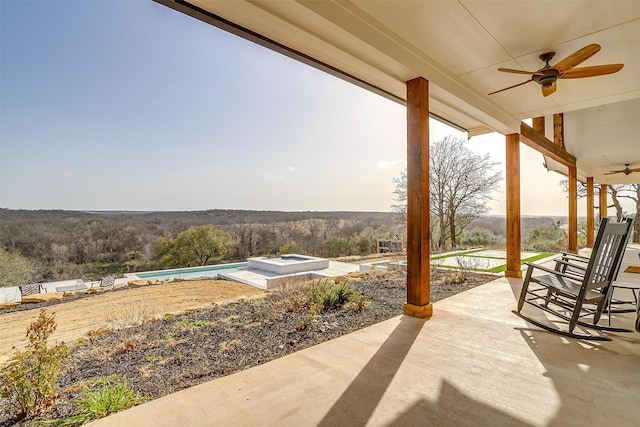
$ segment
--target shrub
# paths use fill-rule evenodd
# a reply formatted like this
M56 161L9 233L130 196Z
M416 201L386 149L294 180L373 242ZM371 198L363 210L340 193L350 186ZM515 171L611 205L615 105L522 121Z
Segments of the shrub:
M345 281L339 284L335 284L325 280L320 280L312 284L310 292L312 301L319 306L321 312L344 305L347 302L359 295L352 283Z
M268 300L274 308L282 309L286 312L296 313L305 309L309 303L309 284L302 282L284 283L276 289L277 290L268 296Z
M493 232L487 229L477 227L471 230L464 230L461 235L460 240L460 244L463 246L473 247L477 246L490 247L504 247L504 237L493 233Z
M527 237L525 241L524 248L526 250L532 250L538 252L557 252L567 247L568 243L568 238L561 226L559 221L546 226L544 225L532 230Z
M5 286L12 286L21 285L33 281L37 276L36 267L32 261L22 256L17 252L10 252L2 247L0 245L0 287Z
M48 315L45 309L41 309L38 318L29 327L26 333L29 343L24 351L15 351L13 356L5 367L0 371L0 396L9 400L17 409L17 417L22 418L34 415L41 411L49 405L54 395L55 382L60 373L60 368L63 360L70 352L64 343L60 343L53 347L48 347L47 342L50 336L56 330L55 314Z
M96 390L92 390L90 387L85 388L79 402L81 408L78 414L65 419L55 420L49 423L56 425L63 426L73 426L83 424L89 421L104 417L109 415L129 408L146 401L146 399L134 391L129 389L124 379L122 382L118 376L113 376L100 379L92 384L102 386Z
M291 241L290 241L281 246L278 252L280 255L287 254L291 254L300 252L300 250L298 246L295 242Z
M337 300L338 305L342 305L347 302L353 299L357 292L352 284L347 281L345 281L336 286L335 291L338 301Z

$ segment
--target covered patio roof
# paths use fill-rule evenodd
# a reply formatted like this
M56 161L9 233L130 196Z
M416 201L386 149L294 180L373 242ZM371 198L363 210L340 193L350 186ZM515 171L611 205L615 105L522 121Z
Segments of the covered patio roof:
M521 120L564 113L566 150L576 158L578 180L594 177L595 182L607 184L638 182L637 175L604 175L609 171L622 169L626 163L640 167L640 15L640 2L600 0L554 1L524 0L515 2L471 0L414 2L365 0L293 1L263 1L155 0L161 3L342 77L398 102L406 102L406 82L417 77L429 79L429 112L440 119L468 132L470 136L495 131L506 135L520 132ZM493 95L487 93L528 80L526 76L497 72L499 67L536 71L544 65L538 55L550 51L557 52L552 64L585 46L596 43L603 48L579 66L624 63L624 68L616 74L589 78L560 80L555 94L543 98L538 84L531 83ZM566 167L547 157L548 168L566 173ZM546 125L546 137L553 141L553 126Z

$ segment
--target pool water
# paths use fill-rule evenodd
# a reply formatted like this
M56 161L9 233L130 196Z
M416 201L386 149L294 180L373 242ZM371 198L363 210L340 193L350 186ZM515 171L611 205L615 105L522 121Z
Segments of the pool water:
M135 273L140 279L155 279L159 280L170 279L188 279L200 277L208 277L215 278L220 273L234 272L241 268L245 268L249 264L246 262L241 263L225 264L186 268Z

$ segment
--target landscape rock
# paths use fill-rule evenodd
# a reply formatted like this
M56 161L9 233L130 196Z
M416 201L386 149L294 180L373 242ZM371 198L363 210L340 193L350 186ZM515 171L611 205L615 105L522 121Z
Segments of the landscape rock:
M149 285L149 281L145 280L133 280L128 282L128 286L144 286Z
M41 293L37 294L29 295L22 297L22 303L36 303L56 301L62 299L64 292L56 292L54 293Z
M0 303L0 309L6 309L16 307L20 305L22 303L18 302L7 302L3 303Z

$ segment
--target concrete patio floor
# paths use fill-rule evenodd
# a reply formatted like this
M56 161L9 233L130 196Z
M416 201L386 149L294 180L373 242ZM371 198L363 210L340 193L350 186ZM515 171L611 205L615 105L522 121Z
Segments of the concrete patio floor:
M401 316L262 365L173 394L98 421L94 426L229 426L233 425L324 426L394 425L407 426L552 426L614 425L618 427L640 425L640 333L612 333L612 342L590 342L564 338L538 329L511 313L522 281L502 278L434 304L434 316L427 321ZM613 318L614 325L632 328L632 313ZM625 263L638 264L638 249L628 251ZM640 275L623 274L626 281L640 281Z

